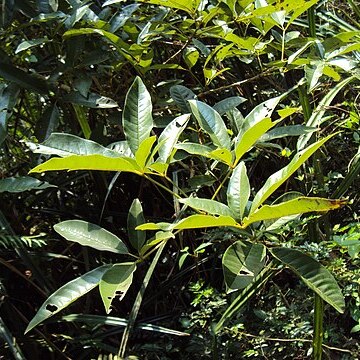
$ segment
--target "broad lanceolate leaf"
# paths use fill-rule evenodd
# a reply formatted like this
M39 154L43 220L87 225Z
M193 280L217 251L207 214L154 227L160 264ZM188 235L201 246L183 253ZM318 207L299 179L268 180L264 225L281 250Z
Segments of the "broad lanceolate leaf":
M266 254L266 249L264 245L243 241L237 241L226 250L223 256L222 261L224 276L227 288L227 292L244 288L249 285L258 274L264 266Z
M49 171L62 170L66 170L70 171L75 170L90 170L113 171L120 171L131 172L139 175L143 175L143 172L134 159L124 157L112 158L100 155L74 155L62 158L53 158L37 166L30 171L30 173L39 173Z
M235 165L241 159L246 152L250 150L253 145L272 127L277 123L272 122L270 118L264 118L253 125L249 128L243 132L240 132L235 141Z
M233 109L241 104L246 101L246 99L242 97L238 96L233 96L220 101L213 106L213 109L217 111L220 115L222 115Z
M341 313L343 313L345 308L345 301L340 289L336 281L330 272L316 260L298 250L287 248L279 248L270 249L271 253L280 261L291 268L305 283L308 287L318 294L321 298L332 306Z
M297 214L312 212L324 212L336 209L344 205L347 201L339 200L329 199L314 197L297 197L297 198L277 204L273 205L265 205L255 211L248 217L243 220L242 226L245 227L252 223L265 220L279 218Z
M189 100L190 107L193 114L197 120L200 126L210 137L213 142L217 147L224 148L230 150L230 139L224 122L220 115L210 106L202 102L195 100Z
M128 254L128 250L125 244L117 236L95 224L80 220L68 220L59 223L54 226L54 230L66 239L70 241L76 242L84 246L88 246L101 251L107 251L119 254Z
M144 218L142 206L139 199L134 199L129 210L127 221L127 226L129 238L130 243L135 249L139 251L143 246L146 240L146 232L144 231L134 230L137 226L145 223L145 218Z
M38 180L38 179L27 176L21 176L19 177L12 177L0 179L0 192L7 192L16 193L25 191L30 190L40 190L45 189L51 187L57 187L55 186L43 181Z
M49 155L56 155L62 157L66 157L72 155L102 155L108 157L118 157L122 156L116 151L111 150L93 141L84 139L71 134L59 133L52 133L42 144L38 144L27 141L25 142L30 149L35 153L39 153Z
M71 281L64 285L52 294L42 305L34 317L30 322L25 331L25 334L42 322L63 309L79 298L87 293L98 285L103 275L112 265L103 265Z
M178 230L192 229L197 228L222 227L230 226L231 227L241 228L240 224L233 218L229 216L222 216L224 215L217 216L197 214L198 215L192 215L176 223L172 224L163 222L164 223L148 223L141 225L136 228L138 230L161 230L165 231Z
M230 209L229 207L224 204L214 200L202 198L189 197L191 198L181 199L178 201L196 210L203 211L211 215L219 215L228 216L232 217L234 215Z
M136 269L136 263L123 263L115 264L104 273L99 284L99 289L101 297L105 307L106 313L109 313L112 302L116 296L120 302L123 299L132 282L133 278L133 273Z
M282 138L290 136L298 136L314 132L318 129L316 128L303 125L287 125L289 126L285 126L277 127L269 131L265 134L259 139L259 142L266 142L271 141L275 139Z
M250 194L250 185L245 164L244 162L240 162L233 171L233 172L230 178L227 190L227 200L229 208L232 210L236 219L242 219Z
M175 85L170 88L170 94L172 98L181 110L185 113L191 112L190 111L190 107L188 101L189 100L195 99L196 95L188 88L184 86L180 85Z
M174 147L180 135L185 128L191 115L187 114L180 116L176 118L168 124L159 137L158 142L160 144L158 149L159 157L160 161L164 163L171 161L171 155L174 149Z
M305 149L296 154L292 160L289 164L272 175L268 179L263 186L258 192L254 198L250 212L250 215L276 190L317 150L328 140L334 135L332 134L323 139L320 140L309 146Z
M122 119L125 136L131 150L135 154L141 143L145 139L149 137L153 126L152 111L152 104L150 95L148 91L140 78L136 77L126 96Z
M313 112L309 120L306 125L310 127L319 127L321 124L325 113L328 107L338 92L346 85L350 82L357 78L352 76L345 79L332 88L324 97L320 102L316 109ZM298 140L297 145L297 149L300 150L304 149L310 139L312 134L310 133L301 136Z

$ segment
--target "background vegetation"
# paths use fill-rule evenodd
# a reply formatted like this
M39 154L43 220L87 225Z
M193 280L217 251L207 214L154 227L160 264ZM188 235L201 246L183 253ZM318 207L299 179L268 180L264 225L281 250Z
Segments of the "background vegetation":
M228 359L232 358L289 359L355 359L360 358L360 276L359 173L360 139L359 116L360 6L358 1L277 0L195 0L97 1L65 0L1 0L0 21L0 226L0 311L1 359L110 359L116 356L145 359ZM251 221L252 203L270 179L277 184L260 204L274 206L286 203L277 221L265 216ZM44 303L59 287L95 269L101 269L60 300ZM291 210L292 200L306 197L348 200L323 203L323 208L311 205L308 210ZM82 237L89 223L100 226L99 245ZM178 222L195 214L207 216L206 220L181 227ZM123 167L102 165L108 157L130 159ZM126 261L116 275L105 272L121 261ZM281 169L287 169L278 183L270 176ZM147 222L146 234L134 227ZM50 157L56 155L59 162L51 168ZM104 290L89 292L90 284ZM74 165L68 165L70 155L75 156ZM218 201L198 203L196 198ZM229 226L229 213L236 226ZM316 281L319 273L325 284ZM309 156L301 158L306 148Z

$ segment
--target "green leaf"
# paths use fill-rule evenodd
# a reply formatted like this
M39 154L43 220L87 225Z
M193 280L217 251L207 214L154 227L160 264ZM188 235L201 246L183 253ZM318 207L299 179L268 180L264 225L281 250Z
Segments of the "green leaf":
M186 151L190 154L203 156L206 157L210 157L210 154L213 150L214 149L208 146L196 143L187 142L185 143L180 143L175 145L175 148Z
M40 119L36 122L35 133L36 138L40 141L43 141L47 139L57 128L59 124L60 113L59 112L58 107L54 104L53 104L48 107L45 110Z
M218 148L205 155L208 157L212 159L218 160L226 164L231 167L232 166L233 156L230 150L229 150L225 148Z
M308 93L311 93L317 85L321 76L323 75L323 71L325 66L325 62L323 61L317 61L307 66L305 66L305 77L307 81L308 89Z
M39 39L28 40L21 42L18 46L15 51L15 54L17 54L30 48L40 45L42 45L50 41L49 39L45 38L37 38Z
M110 98L93 93L88 94L85 98L81 93L76 91L73 91L62 97L63 101L72 103L78 105L80 105L91 108L114 108L118 107L118 105L115 101Z
M244 102L247 101L245 98L238 96L233 96L220 101L213 106L213 109L219 113L219 115L223 115L228 112L232 110Z
M196 96L193 92L193 91L186 87L181 85L175 85L170 88L170 95L175 102L182 111L182 112L187 113L191 111L190 108L188 101L196 98Z
M241 228L240 224L237 223L232 217L220 215L221 216L203 215L197 214L199 215L192 215L176 223L172 224L163 222L161 223L148 223L141 225L136 228L138 230L161 230L165 231L178 230L193 229L198 228L221 227L228 226L232 227Z
M165 0L167 1L161 0L140 0L138 1L150 4L164 6L169 7L173 9L177 9L182 10L190 14L194 14L195 12L198 8L201 0L190 1L186 0Z
M48 155L56 155L62 157L66 157L72 155L100 155L108 157L120 157L121 155L119 152L108 149L97 143L93 141L84 139L71 134L61 133L53 133L41 144L33 143L29 141L25 141L26 145L35 153L38 153Z
M261 137L258 141L261 142L267 142L271 141L275 139L282 138L290 136L298 136L317 131L317 128L307 126L303 125L289 125L287 126L283 126L272 129L262 136Z
M67 283L57 290L43 303L38 311L25 330L25 334L42 322L60 311L94 288L98 285L103 275L112 265L103 265Z
M189 197L191 198L181 199L179 199L179 202L184 204L196 210L203 211L211 215L220 215L233 217L233 214L229 207L224 204L214 200L202 198Z
M228 248L223 255L222 262L225 282L227 288L227 292L229 292L247 287L259 273L264 266L266 254L266 249L264 245L243 241L237 241Z
M139 77L136 77L126 96L122 120L125 136L131 150L135 154L142 141L149 137L153 126L152 111L152 104L150 95L142 81Z
M242 226L246 227L250 224L256 222L271 219L279 218L292 215L305 213L312 212L325 212L336 209L344 205L347 201L340 200L328 199L316 197L297 197L297 198L277 204L273 205L265 205L255 211L248 217L243 220Z
M21 176L19 177L12 177L0 179L0 192L6 192L17 193L29 190L40 190L45 189L51 187L57 187L44 181L39 180L28 176Z
M356 77L352 76L345 79L341 82L337 84L331 89L327 93L319 103L317 107L312 113L310 118L306 124L306 126L313 127L320 127L322 120L327 109L338 92L345 86L350 82L356 79ZM306 134L302 136L298 139L297 145L297 149L300 150L304 149L311 137L311 132L310 134Z
M41 94L47 94L49 90L48 85L45 79L41 76L37 74L35 75L31 75L27 73L19 68L7 63L0 62L0 77L3 77L5 80L10 81L15 83L21 87Z
M137 163L141 169L144 169L148 162L151 161L152 155L151 157L152 153L151 150L156 140L156 136L151 136L151 137L144 139L140 144L135 154L135 159Z
M230 139L224 122L221 117L213 108L206 104L202 102L195 100L189 100L190 107L193 114L197 120L200 126L205 132L209 134L210 138L217 147L224 148L230 150Z
M87 112L82 105L72 104L72 106L74 110L76 118L81 128L83 134L86 139L90 139L91 135L91 130L90 125L88 121L88 116Z
M242 158L245 153L251 149L251 148L259 139L262 136L272 127L277 123L272 122L270 118L265 118L255 123L249 128L243 132L239 133L235 140L235 160L234 164L237 164L240 159Z
M131 172L139 175L143 175L143 170L139 167L134 159L125 157L112 158L100 155L73 155L62 158L53 158L37 166L30 171L30 173L40 173L48 171L62 170L66 170L70 171L75 170L90 170L113 171L120 171Z
M174 147L177 142L180 135L184 130L190 118L190 114L186 114L180 116L176 118L168 124L159 137L158 142L160 145L158 150L159 156L159 160L164 163L168 163L171 159L171 155L174 149Z
M247 204L249 199L250 193L250 185L245 164L244 162L240 162L233 171L233 172L230 178L227 190L227 201L229 207L235 215L235 218L240 219L242 218Z
M335 308L338 312L343 313L345 308L345 301L340 289L336 281L330 272L316 260L298 250L278 247L270 249L270 251L274 257L289 267L304 281L306 285L321 297L325 301Z
M107 314L111 312L110 308L113 301L115 297L120 301L123 299L132 283L133 277L133 273L136 269L136 263L120 263L114 265L104 273L99 284L99 289L102 300Z
M84 246L88 246L101 251L107 251L118 254L129 254L128 250L125 244L117 236L95 224L80 220L67 220L54 225L54 230L66 239L66 240L76 242Z
M258 192L254 198L250 212L250 215L276 190L317 150L328 140L335 134L331 134L325 138L318 141L312 144L305 149L296 154L290 163L286 166L270 176L267 180L263 186Z
M8 120L11 115L16 103L19 92L18 86L14 84L6 85L0 83L0 146L4 141L7 134L7 124Z
M134 199L130 207L127 219L127 229L129 237L129 241L134 248L139 251L143 246L146 240L146 232L144 231L134 230L137 226L145 223L145 218L144 218L142 206L139 199Z
M198 60L200 55L198 51L195 47L186 47L183 53L183 57L186 64L189 69L190 69L196 64Z

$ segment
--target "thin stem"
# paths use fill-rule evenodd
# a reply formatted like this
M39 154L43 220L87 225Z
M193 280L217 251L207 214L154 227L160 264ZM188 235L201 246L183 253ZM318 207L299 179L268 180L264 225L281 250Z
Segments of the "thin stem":
M313 347L313 359L316 360L321 360L322 356L323 329L324 302L321 297L317 294L315 294L314 309L314 324Z

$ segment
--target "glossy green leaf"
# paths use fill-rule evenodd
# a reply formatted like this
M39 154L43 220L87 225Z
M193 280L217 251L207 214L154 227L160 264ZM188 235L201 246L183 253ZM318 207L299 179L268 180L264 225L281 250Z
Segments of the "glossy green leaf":
M200 55L198 51L195 47L187 47L184 51L183 53L183 57L186 64L189 69L190 69L194 66L195 66L198 60Z
M140 252L139 252L142 257L144 254L155 246L164 241L172 238L173 240L175 237L175 235L170 231L157 231L155 235L155 236L148 240L148 242L141 248ZM142 230L136 230L139 231L144 231ZM140 228L140 227L141 226L137 227Z
M232 97L226 98L217 103L212 108L220 114L218 115L222 115L232 110L244 102L247 101L245 98L238 96L234 96Z
M74 91L68 94L67 94L63 97L63 101L72 103L78 105L80 105L91 108L104 108L102 109L110 108L114 108L118 107L118 105L115 101L110 98L93 93L88 94L85 98L80 92Z
M142 206L139 199L134 199L130 207L127 219L127 229L129 237L129 241L134 248L139 251L143 246L146 240L146 232L144 231L134 230L137 226L145 223L145 218L144 218Z
M321 297L325 301L335 308L338 312L343 313L345 308L345 301L340 289L336 281L330 272L322 265L318 261L298 250L278 247L270 249L270 252L280 261L289 267L304 281L306 285Z
M214 215L233 216L233 214L229 207L224 204L214 200L203 198L190 197L190 198L183 199L179 199L179 202L184 204L196 210L202 211L207 213L211 215Z
M177 142L179 137L184 130L189 120L190 116L189 114L185 114L180 116L176 118L167 125L159 137L158 142L160 145L158 150L159 156L159 160L164 163L171 161L171 155L174 149L174 147Z
M122 119L125 136L131 150L135 154L142 141L149 137L153 126L152 111L152 104L150 95L148 91L140 78L136 77L126 96Z
M156 136L152 136L150 137L145 139L140 143L138 148L136 151L135 155L135 159L140 168L144 169L148 162L151 161L152 155L151 157L152 153L151 150L156 140Z
M142 230L161 230L165 231L178 230L193 229L198 228L221 227L227 226L241 228L240 224L237 223L235 219L229 216L225 216L221 215L219 216L205 215L200 214L196 215L192 215L176 223L172 224L163 222L164 223L147 223L139 226L135 229Z
M83 106L79 105L73 103L72 106L74 110L75 114L75 116L81 128L83 135L86 139L90 139L91 135L91 130L90 125L88 119L88 115L87 111Z
M345 86L357 77L351 76L345 79L341 82L337 84L331 89L327 93L319 103L317 107L312 113L310 118L306 124L306 126L313 127L320 127L324 118L325 113L328 107L338 92ZM306 134L302 136L298 140L297 145L297 149L300 150L304 149L311 137L311 132L310 134Z
M114 151L104 147L101 145L93 141L84 139L71 134L61 133L53 133L41 144L39 144L28 141L25 141L26 145L35 153L50 155L56 155L62 157L66 157L72 155L102 155L108 157L120 157L122 154L117 151Z
M39 38L37 39L27 40L20 43L16 49L15 52L15 54L17 54L30 48L40 45L42 45L50 41L49 39L45 38Z
M246 166L244 162L240 162L233 171L233 172L230 178L227 190L227 201L229 207L235 215L235 218L240 219L242 218L247 204L249 199L250 193L250 185L249 180L247 174Z
M218 160L228 165L228 166L232 166L233 156L232 152L229 150L225 148L219 148L212 151L205 156L209 157L209 158Z
M222 263L227 292L230 292L235 290L242 289L249 285L259 273L262 269L264 265L266 256L266 249L264 245L243 241L237 241L229 247L225 252L222 259Z
M210 106L202 102L195 100L189 100L190 107L193 114L197 120L200 126L210 137L213 142L217 147L224 148L230 150L230 139L224 122L220 115Z
M73 302L90 291L98 285L103 275L112 265L103 265L69 282L61 287L52 294L48 298L42 305L34 317L30 322L25 330L25 334L42 322L65 308Z
M265 205L255 211L245 218L242 224L245 227L252 223L265 220L279 218L292 215L305 213L312 212L325 212L336 209L344 205L347 201L340 200L328 199L316 197L297 197L297 198L277 204L273 205Z
M312 144L305 149L296 154L289 164L270 176L267 180L263 186L257 193L253 201L252 206L250 211L250 215L279 187L306 161L310 156L322 146L325 142L335 135L333 134Z
M67 220L54 225L54 230L66 239L66 240L76 242L84 246L88 246L101 251L107 251L118 254L128 254L128 249L121 239L120 239L115 235L97 225L81 220Z
M175 85L170 88L170 94L172 98L181 110L185 113L187 113L191 111L188 101L189 100L195 99L196 95L193 92L193 91L186 87L181 85Z
M52 187L57 187L44 181L39 180L28 176L20 176L18 177L11 177L0 179L0 192L6 192L17 193L29 190L40 190Z
M318 61L306 66L305 67L305 77L307 81L308 89L308 93L312 92L319 82L320 77L323 75L323 71L325 66L325 62L323 61Z
M62 158L53 158L37 166L30 171L30 173L39 173L48 171L63 170L73 171L76 170L90 170L113 171L120 171L131 172L139 175L143 175L143 170L139 167L134 159L125 157L112 158L100 155L74 155Z
M104 273L99 284L99 288L100 294L107 314L112 310L110 308L113 301L116 297L120 301L123 299L132 283L133 277L133 273L136 269L136 263L123 263L115 264Z
M210 157L210 155L209 155L214 149L208 146L196 143L186 142L186 143L175 144L175 148L186 151L190 154L203 156L206 157Z
M200 0L191 1L185 0L140 0L138 1L150 4L163 6L170 7L170 8L182 10L190 14L194 14L198 7L199 7L200 1Z
M4 63L0 61L0 77L2 77L8 81L13 82L23 88L42 94L47 94L49 90L48 85L46 81L42 76L38 75L31 75L22 70L21 69L10 64Z
M271 141L275 139L287 137L292 136L298 136L317 131L317 128L307 126L303 125L289 125L287 126L283 126L272 129L262 136L261 137L258 141L261 142L266 142Z
M245 131L239 133L235 140L235 165L242 158L245 153L251 149L251 148L259 139L262 136L272 127L277 123L272 122L270 118L265 118L255 123L249 128Z

